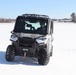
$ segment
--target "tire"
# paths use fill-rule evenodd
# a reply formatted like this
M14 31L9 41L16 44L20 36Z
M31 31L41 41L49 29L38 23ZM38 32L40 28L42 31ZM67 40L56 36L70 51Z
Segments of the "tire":
M53 54L53 45L51 48L50 56L54 55Z
M49 62L50 57L50 53L47 53L49 52L45 49L40 50L38 53L38 57L39 55L38 61L40 65L47 65Z
M6 52L5 59L10 62L13 62L15 57L15 50L13 45L9 45L7 48Z

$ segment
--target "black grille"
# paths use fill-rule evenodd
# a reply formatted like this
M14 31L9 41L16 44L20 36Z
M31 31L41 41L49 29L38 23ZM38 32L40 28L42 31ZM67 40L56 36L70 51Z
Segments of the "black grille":
M23 38L19 38L19 45L21 46L28 47L32 47L33 43L34 45L35 39L24 37Z

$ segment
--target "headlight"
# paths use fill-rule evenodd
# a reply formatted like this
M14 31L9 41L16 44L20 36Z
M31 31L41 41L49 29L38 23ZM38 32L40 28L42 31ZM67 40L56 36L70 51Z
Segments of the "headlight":
M48 38L43 37L39 37L38 40L46 40Z
M10 40L13 41L17 41L18 39L18 37L17 36L13 34L13 36L12 34Z
M45 37L40 37L36 39L37 43L43 45L41 44L46 44L47 42L47 38Z

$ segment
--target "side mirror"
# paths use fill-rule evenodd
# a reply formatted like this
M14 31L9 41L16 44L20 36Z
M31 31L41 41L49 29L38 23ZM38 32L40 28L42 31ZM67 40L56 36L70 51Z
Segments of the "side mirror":
M11 31L12 34L15 34L13 33L15 32Z

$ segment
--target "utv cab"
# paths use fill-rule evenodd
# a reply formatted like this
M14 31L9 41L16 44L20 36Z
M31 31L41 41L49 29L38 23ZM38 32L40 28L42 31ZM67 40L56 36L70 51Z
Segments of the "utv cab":
M11 38L10 39L12 42L12 44L7 47L6 53L5 57L7 61L11 62L14 61L15 56L31 57L34 57L38 59L39 64L43 65L47 65L49 61L50 57L51 55L52 57L53 47L52 43L53 39L53 23L50 18L46 15L29 14L28 14L24 14L22 15L17 17L14 29L12 32Z

